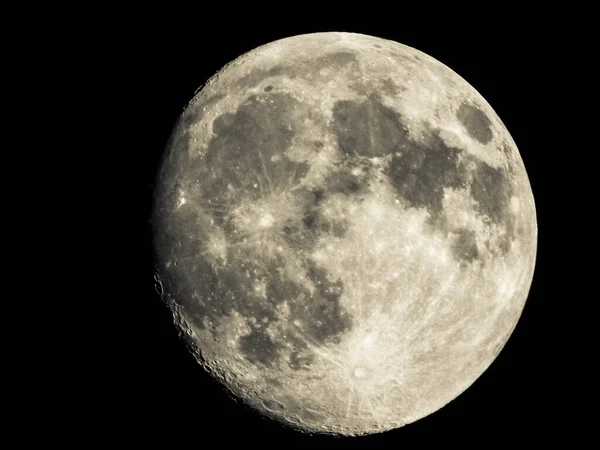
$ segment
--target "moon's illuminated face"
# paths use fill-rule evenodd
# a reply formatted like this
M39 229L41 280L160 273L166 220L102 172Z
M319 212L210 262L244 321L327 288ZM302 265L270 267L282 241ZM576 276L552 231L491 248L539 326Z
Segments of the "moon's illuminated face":
M311 432L366 434L399 427L436 411L467 388L494 360L517 323L529 290L535 259L537 233L534 203L526 172L515 144L494 111L474 89L450 69L417 50L390 41L350 33L324 33L287 38L256 49L221 70L188 105L175 130L160 171L154 220L159 274L165 297L205 367L248 403L275 418Z

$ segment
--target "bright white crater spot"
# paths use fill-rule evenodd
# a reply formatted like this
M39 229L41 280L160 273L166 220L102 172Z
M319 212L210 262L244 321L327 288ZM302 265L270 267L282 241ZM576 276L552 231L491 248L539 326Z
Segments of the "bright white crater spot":
M260 218L259 222L259 226L262 228L269 228L273 225L274 221L274 219L272 215L267 213Z
M510 208L512 212L516 214L520 209L520 202L518 198L513 196L510 200Z
M366 372L364 368L360 367L355 369L354 374L356 377L361 378L365 376Z

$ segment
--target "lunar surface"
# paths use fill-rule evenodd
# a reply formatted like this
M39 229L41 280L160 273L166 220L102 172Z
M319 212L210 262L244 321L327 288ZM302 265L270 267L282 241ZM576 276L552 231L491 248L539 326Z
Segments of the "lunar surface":
M217 73L189 103L177 123L158 172L153 220L157 261L156 276L169 307L198 361L234 394L264 414L304 431L350 435L370 434L400 427L435 412L467 389L495 359L517 324L529 291L535 262L537 230L534 200L524 165L514 141L489 104L462 78L440 62L415 49L391 41L350 33L322 33L291 37L262 46L236 59Z

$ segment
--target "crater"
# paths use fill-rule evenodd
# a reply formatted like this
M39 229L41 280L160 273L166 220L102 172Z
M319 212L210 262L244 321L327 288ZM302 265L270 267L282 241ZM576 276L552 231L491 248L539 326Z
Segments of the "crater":
M365 368L359 367L354 370L354 376L358 378L364 378L366 374L366 372Z
M295 351L291 353L289 360L288 365L291 369L296 371L303 370L310 370L311 365L314 360L314 354L303 351Z
M275 221L274 217L270 214L267 213L260 217L258 224L260 228L269 228L273 225Z
M280 413L284 412L285 410L285 406L280 403L276 401L270 400L263 400L263 406L267 409L273 412Z
M460 106L457 112L457 118L471 137L483 144L489 143L493 137L491 126L491 121L485 113L474 105L468 102L463 102Z
M244 91L248 89L253 88L271 77L272 77L285 75L293 79L295 72L294 67L281 65L276 65L266 70L262 69L257 69L250 72L236 80L235 87Z

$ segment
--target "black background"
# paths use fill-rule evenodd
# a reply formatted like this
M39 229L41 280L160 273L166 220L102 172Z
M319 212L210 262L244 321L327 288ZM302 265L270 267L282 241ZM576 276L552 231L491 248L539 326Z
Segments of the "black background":
M519 20L518 10L489 22L486 16L441 17L434 23L429 16L404 16L401 20L384 11L367 18L360 11L351 17L325 17L315 12L305 19L288 10L257 6L258 11L180 12L163 16L159 10L120 17L117 12L97 33L97 44L103 60L95 68L108 95L107 123L119 135L111 174L104 181L119 180L114 189L121 201L111 204L105 225L118 249L111 248L115 262L111 266L110 320L101 367L102 379L88 387L95 393L86 401L95 413L89 418L90 436L120 442L164 444L168 448L183 440L188 444L203 447L239 445L272 448L398 448L406 444L496 443L500 439L549 443L567 428L559 367L563 365L561 329L555 325L559 314L555 299L562 293L547 288L553 258L548 245L551 223L551 180L544 168L548 122L547 94L553 83L546 75L552 60L554 29L531 19ZM421 50L449 66L479 91L502 119L517 144L529 175L538 212L539 240L536 269L530 295L517 327L495 363L463 394L437 412L399 430L356 438L336 438L298 433L261 416L233 399L200 368L179 339L168 310L160 301L153 282L150 216L154 178L158 161L179 114L200 86L225 64L245 52L279 38L319 31L352 31L394 40Z

